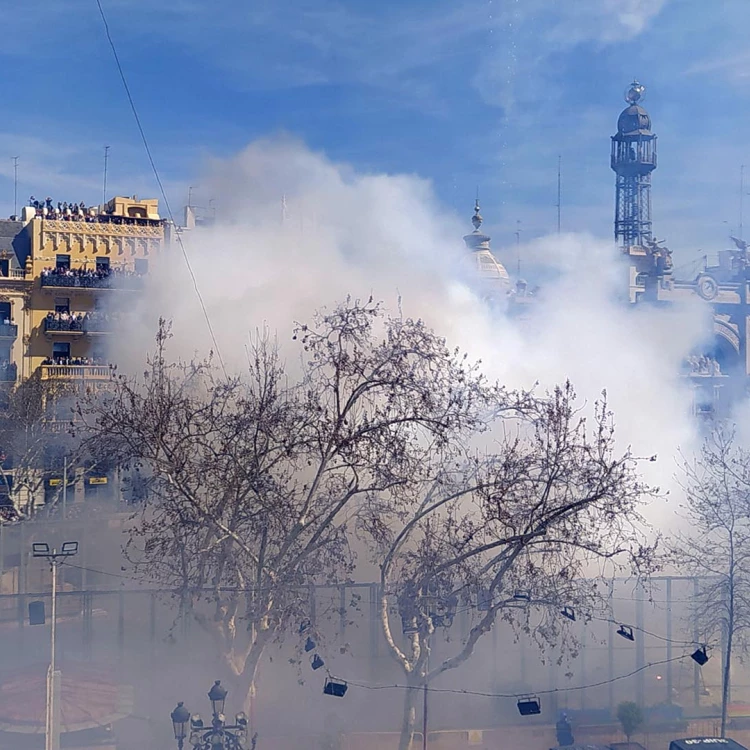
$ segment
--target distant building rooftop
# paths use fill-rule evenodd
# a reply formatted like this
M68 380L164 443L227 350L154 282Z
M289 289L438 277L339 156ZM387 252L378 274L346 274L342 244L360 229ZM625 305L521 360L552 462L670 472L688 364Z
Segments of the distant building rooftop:
M54 202L50 197L41 202L32 196L20 217L12 217L8 223L17 223L21 226L37 218L59 221L145 225L162 224L158 211L158 199L139 200L137 196L129 197L114 197L104 205L96 206L87 206L83 203Z

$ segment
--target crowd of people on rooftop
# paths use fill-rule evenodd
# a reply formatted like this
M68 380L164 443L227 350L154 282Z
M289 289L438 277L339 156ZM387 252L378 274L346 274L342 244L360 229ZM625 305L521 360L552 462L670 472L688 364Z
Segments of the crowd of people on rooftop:
M36 216L52 220L70 221L101 222L136 225L145 225L152 224L154 220L138 217L130 217L111 214L97 206L87 206L83 201L77 202L53 202L52 198L48 197L43 201L38 200L32 195L29 200L29 207L33 208ZM10 217L17 220L18 217Z

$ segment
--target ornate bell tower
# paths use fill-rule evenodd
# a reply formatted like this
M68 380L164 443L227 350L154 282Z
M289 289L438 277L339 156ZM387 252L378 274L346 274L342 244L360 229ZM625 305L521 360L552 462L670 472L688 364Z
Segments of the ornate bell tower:
M651 204L651 173L656 167L656 136L651 131L651 121L649 115L639 104L645 93L645 87L635 80L624 95L629 106L619 115L617 135L612 136L611 167L616 173L615 240L623 247L644 246L652 239Z

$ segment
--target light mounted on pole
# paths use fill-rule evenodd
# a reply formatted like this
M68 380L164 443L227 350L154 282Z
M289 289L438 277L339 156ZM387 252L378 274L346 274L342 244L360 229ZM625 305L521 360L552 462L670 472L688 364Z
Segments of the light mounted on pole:
M212 710L215 717L224 713L225 702L228 691L222 686L220 681L217 679L208 694L210 700L212 705Z
M191 718L190 712L185 708L183 702L179 702L177 706L171 714L171 718L173 726L175 739L178 741L178 744L181 748L184 740L187 736L187 728Z
M213 720L207 727L199 714L191 714L181 701L170 715L178 748L182 750L185 738L189 738L189 743L197 750L243 750L246 744L248 728L248 718L244 712L236 713L234 724L227 724L223 713L228 692L217 679L208 694L212 706ZM254 750L256 737L254 736L251 743L251 750Z
M52 548L45 542L32 542L32 556L36 558L45 557L50 563L52 583L51 641L50 648L50 662L47 678L46 715L45 736L45 750L60 750L61 713L59 695L61 680L61 674L56 668L56 646L57 590L58 568L63 558L71 557L77 554L79 546L78 541L68 541L63 543L60 549ZM39 622L39 614L37 610L33 621ZM30 609L30 620L32 614Z

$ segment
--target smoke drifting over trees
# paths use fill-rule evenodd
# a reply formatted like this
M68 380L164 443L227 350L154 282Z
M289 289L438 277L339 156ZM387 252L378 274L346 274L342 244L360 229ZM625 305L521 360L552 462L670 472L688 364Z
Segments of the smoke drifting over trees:
M482 358L484 372L513 388L530 388L537 382L547 389L570 378L582 399L592 404L605 387L618 418L618 440L639 454L668 457L695 441L689 394L677 376L682 358L711 331L704 307L627 311L619 302L625 279L614 244L584 235L551 236L521 246L524 276L533 283L541 269L544 273L544 296L522 323L490 309L480 298L462 264L467 254L460 237L470 230L472 196L467 196L465 218L446 214L428 183L410 175L359 174L346 165L336 164L291 138L257 141L235 157L209 163L201 180L201 202L213 198L217 225L184 234L184 241L224 358L232 370L243 368L249 334L259 326L279 334L280 356L293 369L296 352L290 348L289 321L309 318L313 310L348 296L383 299L388 309L423 319L453 345L460 344L472 358ZM148 295L129 321L117 360L138 370L161 315L174 321L173 349L187 358L213 348L179 248L161 258ZM663 461L648 476L663 486L671 482L672 469ZM513 270L517 250L493 244L495 254ZM505 217L486 216L488 234ZM667 513L658 503L652 513Z

